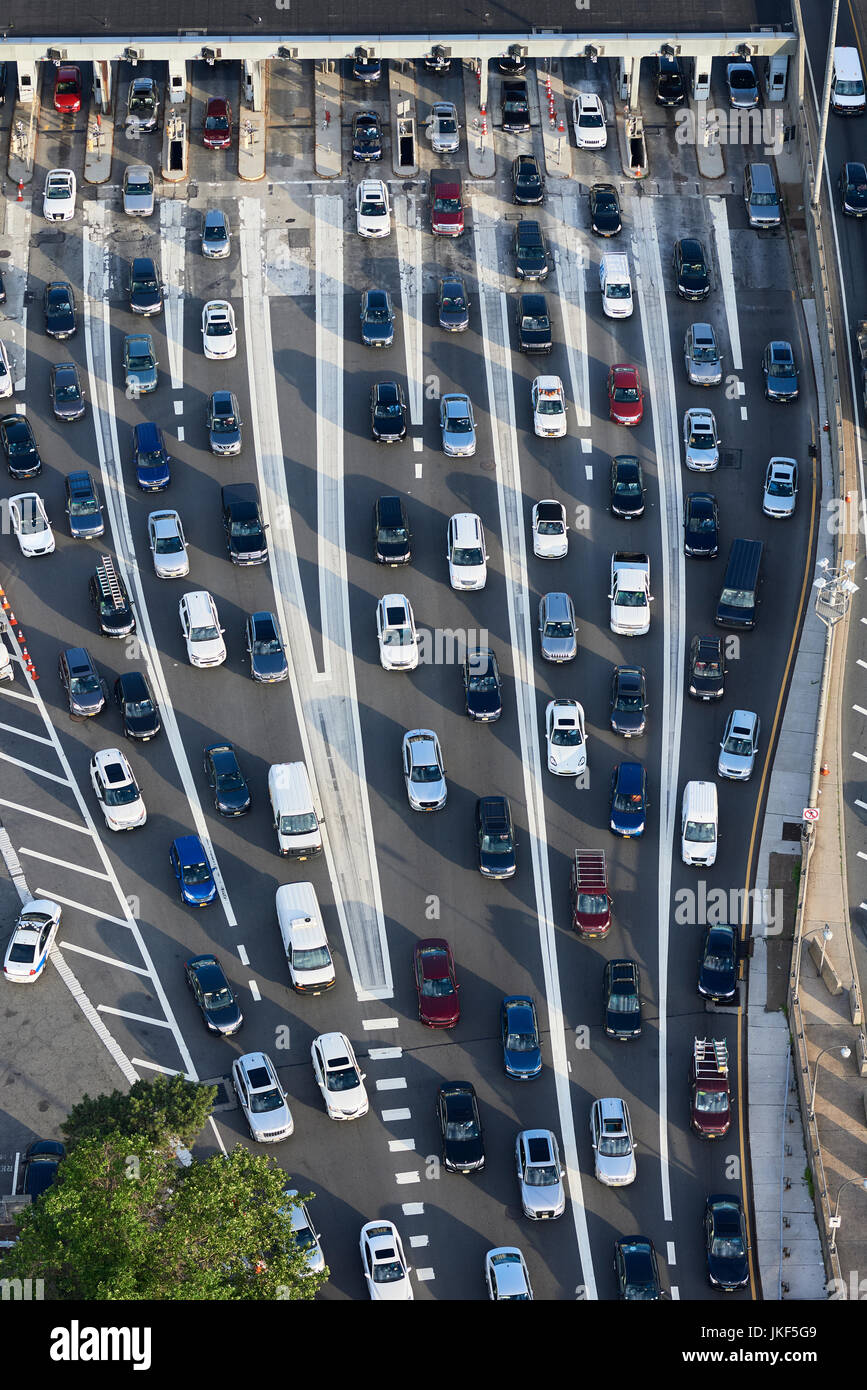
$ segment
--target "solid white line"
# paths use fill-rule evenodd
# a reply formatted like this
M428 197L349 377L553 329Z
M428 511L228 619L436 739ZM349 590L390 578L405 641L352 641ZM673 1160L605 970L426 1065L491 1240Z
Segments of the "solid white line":
M62 896L54 891L43 888L37 888L35 896L46 896L61 904L81 911L85 913L96 921L106 921L127 928L134 924L133 919L128 920L106 913L93 907Z
M5 806L23 813L58 825L70 830L90 836L90 831L84 826L78 825L68 820L48 814L8 800L0 799L0 806Z
M142 967L135 966L112 957L92 951L65 940L60 943L63 950L77 953L121 969L147 977L149 972Z
M157 1072L166 1076L184 1075L184 1073L176 1069L169 1068L151 1061L144 1059L134 1058L132 1060L137 1067ZM188 1076L190 1080L195 1079ZM223 1147L223 1152L225 1155L225 1150Z
M393 1153L400 1152L415 1151L415 1140L411 1138L407 1139L389 1140L389 1151Z
M421 1182L419 1171L408 1171L395 1174L395 1180L398 1185L408 1185Z
M403 337L407 377L407 399L411 425L421 426L423 422L424 389L423 328L423 270L424 260L418 209L416 198L411 195L398 195L394 202L394 222L398 257Z
M734 278L726 200L721 196L706 199L706 205L710 211L717 251L717 257L720 273L720 284L722 289L730 344L732 365L737 372L742 372L743 366L737 307L737 297Z
M376 1081L376 1091L387 1091L407 1088L407 1083L405 1078L389 1078Z
M670 1266L676 1264L676 1260L675 1243L672 1241L667 1241L667 1261Z
M61 785L69 785L69 779L46 771L40 768L4 753L0 752L0 759L9 763L23 768L27 771L36 774Z
M860 706L856 704L852 706L853 710L858 713L863 715L867 715L867 710Z
M25 847L19 847L19 855L26 855L44 862L56 865L84 875L104 881L109 883L110 879L109 874L90 869Z
M399 1025L399 1020L396 1016L386 1018L370 1018L362 1020L362 1028L365 1030L396 1029Z
M417 1280L420 1282L429 1282L435 1280L435 1273L433 1268L426 1268L414 1270Z
M133 1062L126 1055L109 1031L59 950L55 948L51 951L49 959L93 1029L130 1085L140 1079Z
M331 679L330 657L335 640L340 640L339 625L341 614L334 612L331 600L333 589L332 577L340 560L333 551L343 528L344 389L343 350L343 200L318 195L314 200L315 218L315 268L316 434L317 532L320 620L323 664L320 673Z
M391 1110L383 1110L381 1113L381 1118L384 1123L392 1123L411 1119L411 1113L410 1109L393 1109Z
M105 1005L98 1005L98 1011L103 1014L107 1014L128 1019L157 1027L172 1028L172 1024L167 1020L146 1016Z
M424 1203L406 1203L401 1205L402 1214L406 1216L419 1216L424 1214Z
M248 985L249 989L254 1001L259 1002L261 1001L261 995L257 984L255 980L249 980Z
M11 1184L11 1194L14 1196L17 1192L17 1182L20 1158L21 1157L20 1150L15 1152Z
M566 349L571 391L575 409L577 429L588 429L591 424L589 377L589 356L587 348L587 323L585 307L585 291L584 254L576 253L576 241L585 250L587 239L580 222L577 196L565 195L560 198L560 215L556 223L564 230L565 245L554 248L554 259L557 271L563 338ZM549 201L554 204L557 200L553 195Z
M383 1048L370 1048L368 1052L368 1056L370 1060L384 1060L398 1058L403 1055L403 1049L399 1047L387 1047Z
M240 962L245 966L249 965L249 959L245 948L242 944L238 943L237 947L237 951Z
M51 740L43 736L25 731L15 726L11 726L4 723L0 723L0 729L4 730L22 738L27 738L39 743L49 746L52 746Z
M428 1246L429 1242L429 1237L426 1235L419 1235L409 1237L409 1243L411 1248L424 1248Z

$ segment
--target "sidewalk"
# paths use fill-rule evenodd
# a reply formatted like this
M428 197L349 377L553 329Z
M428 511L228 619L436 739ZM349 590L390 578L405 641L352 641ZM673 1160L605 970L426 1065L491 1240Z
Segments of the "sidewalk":
M106 113L100 112L98 104L92 96L88 114L87 129L87 138L84 167L84 181L93 184L101 184L109 181L111 174L114 126L114 102L111 110Z
M569 130L569 118L560 62L555 59L549 65L550 71L546 72L541 62L536 65L537 84L528 79L531 105L535 96L538 102L540 127L542 134L546 171L549 178L572 178L572 152ZM552 128L547 98L546 78L550 78L551 90L554 103L554 124Z
M326 62L315 63L314 74L314 166L316 174L324 178L339 178L342 173L341 128L342 116L342 83L340 70L329 71Z
M474 69L466 62L462 63L465 112L465 127L468 167L471 178L492 179L496 171L496 160L493 142L490 91L487 114L487 132L483 137L479 101L479 86Z

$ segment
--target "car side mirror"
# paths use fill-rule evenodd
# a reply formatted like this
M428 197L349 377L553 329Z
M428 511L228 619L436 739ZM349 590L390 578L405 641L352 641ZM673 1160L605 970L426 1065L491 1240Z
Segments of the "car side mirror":
M225 628L221 627L219 630L222 635L225 631Z

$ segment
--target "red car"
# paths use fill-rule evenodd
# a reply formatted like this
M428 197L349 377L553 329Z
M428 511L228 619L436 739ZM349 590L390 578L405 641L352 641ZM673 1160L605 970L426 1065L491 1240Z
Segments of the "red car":
M731 1125L731 1095L729 1082L727 1045L725 1041L695 1038L689 1078L690 1094L690 1115L692 1128L702 1137L711 1139L725 1136Z
M77 113L81 110L82 87L81 69L74 65L61 65L56 70L54 90L54 105L57 112L63 114Z
M223 98L210 98L207 104L203 132L203 142L206 147L213 149L224 149L229 147L231 142L231 129L232 115L230 106L227 100Z
M631 426L639 424L643 417L643 392L639 373L636 367L626 364L614 364L609 371L607 384L611 421Z
M413 967L418 999L419 1017L421 1022L431 1027L450 1028L456 1025L460 1017L460 1009L454 959L448 942L440 937L420 940L414 950Z

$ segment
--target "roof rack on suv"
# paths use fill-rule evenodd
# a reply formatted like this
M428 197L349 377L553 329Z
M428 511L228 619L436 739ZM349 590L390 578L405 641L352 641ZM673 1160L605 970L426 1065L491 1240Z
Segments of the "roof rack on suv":
M120 609L128 606L125 598L116 572L113 557L104 555L99 558L96 571L97 580L104 592L111 597L116 608Z
M728 1073L728 1064L727 1045L724 1040L707 1040L695 1038L694 1043L694 1062L696 1079L727 1077Z

